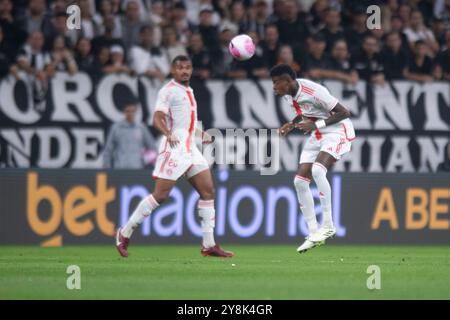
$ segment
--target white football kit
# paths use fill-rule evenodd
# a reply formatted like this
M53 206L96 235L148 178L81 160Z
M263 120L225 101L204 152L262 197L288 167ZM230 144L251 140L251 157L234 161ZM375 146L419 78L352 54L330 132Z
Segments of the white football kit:
M162 111L166 116L166 121L168 128L178 139L179 143L175 148L171 148L165 136L161 143L158 156L153 174L153 178L159 178L171 180L178 180L184 173L188 179L209 168L208 163L196 146L195 141L195 135L197 120L197 104L191 87L187 87L172 80L159 90L156 104L155 111Z
M314 163L320 151L323 151L328 153L338 160L351 149L351 141L355 139L355 132L351 120L347 118L339 122L320 129L316 129L312 131L310 137L305 141L299 163ZM330 118L333 109L338 103L338 99L331 95L325 87L312 81L305 79L296 79L299 85L299 89L295 97L289 95L283 96L295 110L296 114L307 118L313 121Z

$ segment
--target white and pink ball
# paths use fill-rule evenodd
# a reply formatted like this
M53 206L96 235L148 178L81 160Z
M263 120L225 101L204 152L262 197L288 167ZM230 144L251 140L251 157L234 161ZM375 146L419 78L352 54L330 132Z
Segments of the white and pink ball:
M242 61L250 59L254 54L255 52L255 46L250 36L243 34L236 36L230 41L229 48L229 50L232 56L236 59Z

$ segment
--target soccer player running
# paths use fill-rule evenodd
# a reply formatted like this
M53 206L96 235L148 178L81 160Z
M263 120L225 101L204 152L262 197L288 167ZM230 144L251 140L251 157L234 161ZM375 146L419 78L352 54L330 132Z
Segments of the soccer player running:
M124 227L117 230L116 245L121 257L128 257L128 250L129 240L134 230L162 203L168 198L170 192L180 177L184 175L200 195L200 199L197 205L198 213L201 219L201 227L203 235L201 254L205 256L224 257L232 257L234 253L223 250L214 240L215 215L214 202L214 188L212 176L207 162L195 144L194 135L201 134L203 143L211 143L212 139L208 134L196 128L197 118L197 104L189 83L192 73L192 64L189 58L185 56L176 56L172 62L171 69L173 79L160 89L156 103L153 124L164 136L160 146L159 153L152 176L156 179L154 192L141 201Z
M294 109L297 116L290 122L284 124L279 130L280 135L285 136L296 127L306 134L310 134L304 145L300 158L298 170L294 181L299 203L308 227L309 234L303 244L296 250L301 253L324 243L326 239L333 237L337 233L332 220L331 193L331 188L326 176L327 172L340 157L351 150L351 141L355 139L355 132L350 118L350 112L339 103L338 99L331 95L325 87L306 79L297 79L294 70L288 65L281 64L272 68L270 72L273 84L274 93L279 96L283 96ZM314 208L314 201L309 185L313 178L318 188L323 215L323 222L319 229Z

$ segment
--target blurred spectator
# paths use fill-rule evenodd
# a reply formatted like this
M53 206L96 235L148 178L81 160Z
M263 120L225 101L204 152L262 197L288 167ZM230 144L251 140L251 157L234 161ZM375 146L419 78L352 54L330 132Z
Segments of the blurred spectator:
M90 39L90 40L99 35L101 31L101 24L97 22L91 10L90 1L88 0L78 0L77 3L80 7L81 19L81 29L79 30L80 36Z
M118 13L115 11L113 3L111 0L100 0L99 13L94 15L94 20L96 21L96 25L99 26L100 35L104 35L108 31L110 38L122 38L121 23ZM105 23L105 19L112 16L113 21L109 21ZM107 27L111 30L106 30ZM117 7L116 11L118 9L118 5Z
M436 1L434 0L433 1L427 0L408 0L408 4L410 5L413 10L419 10L422 14L424 18L424 21L426 25L430 25L432 17L433 17L433 6L432 2Z
M108 50L114 47L116 57L121 55L116 45L122 45L123 57L118 60L129 60L129 66L134 73L139 68L140 73L164 80L168 73L170 60L176 55L189 53L202 68L194 78L204 78L215 77L237 79L265 77L266 67L276 65L281 44L289 44L290 49L283 49L283 55L289 58L291 51L301 73L312 67L312 77L351 80L348 76L346 47L351 54L350 60L361 78L382 82L381 72L377 67L381 58L387 80L401 79L407 62L407 56L412 57L416 40L424 40L427 54L433 61L432 73L435 79L444 79L448 75L445 32L449 20L450 0L437 0L433 2L429 0L345 0L172 0L168 1L156 0L17 0L0 0L0 26L3 36L0 46L3 75L7 71L28 37L28 31L39 30L44 34L45 44L43 51L52 51L56 38L63 37L66 49L75 50L79 69L100 75L116 68ZM242 62L233 59L228 52L229 39L238 32L250 34L257 43L257 52L251 60ZM382 29L368 30L366 24L366 7L371 4L382 5ZM66 8L71 3L80 5L82 16L82 30L68 30ZM140 31L142 26L152 25L152 43L146 48L139 45L141 40ZM363 41L367 35L373 35L381 56L376 51L372 56L367 49L363 49ZM326 53L321 52L321 41L313 41L309 35L319 32L326 40ZM65 61L56 64L58 70L66 70ZM52 64L43 69L48 74L54 72ZM132 60L139 56L133 48L144 55L144 60ZM15 75L20 68L12 66L11 72ZM93 59L106 62L93 66ZM336 50L330 60L331 47ZM161 38L164 29L164 44ZM120 68L126 69L121 61ZM346 42L340 42L344 35ZM398 50L398 36L401 44ZM347 73L336 75L343 70ZM338 40L340 45L333 46ZM91 38L90 44L85 38ZM141 67L150 62L150 66ZM199 42L198 35L203 38Z
M393 15L391 18L391 25L390 32L397 32L401 38L401 41L402 49L410 53L410 49L407 38L403 31L403 22L399 15Z
M162 30L163 34L162 43L162 50L167 60L167 62L170 66L172 60L179 55L187 55L186 48L178 41L177 36L176 29L171 26L167 26Z
M363 80L368 82L372 82L383 85L384 84L383 65L379 55L379 43L377 39L372 35L367 35L363 41L362 49L358 52L352 55L351 62L353 68L358 72L358 76Z
M125 47L120 37L115 36L115 31L116 20L112 14L110 14L103 17L103 30L104 30L103 34L96 37L92 40L92 48L94 53L96 53L100 47L104 47L105 46L110 47L114 45L119 45Z
M206 7L200 11L199 16L199 23L197 28L198 32L202 35L203 43L211 50L215 50L219 48L219 43L218 38L219 38L217 26L213 25L212 21L213 15L213 11L211 7Z
M188 40L187 35L189 31L192 27L189 22L187 18L187 14L185 5L181 2L176 2L171 11L171 23L170 25L174 28L176 33L176 37L181 44L187 45Z
M27 75L28 83L32 89L34 103L36 108L41 111L43 107L42 103L45 99L48 88L48 77L45 69L50 62L50 58L49 54L43 51L44 43L44 37L42 33L38 31L35 31L30 33L26 44L19 52L17 59L18 70L24 71Z
M271 15L270 13L269 15L267 23L270 24L276 24L280 17L282 13L284 2L284 0L273 0L272 11Z
M142 169L146 165L144 156L150 151L153 153L153 157L150 157L150 163L156 159L156 147L154 138L145 125L136 121L137 107L135 103L127 103L124 108L124 120L112 125L109 131L103 154L103 164L104 168L126 169Z
M228 45L229 47L229 43L235 34L229 29L226 28L221 31L219 36L220 46L218 50L217 49L212 52L212 60L214 76L220 78L243 79L247 78L247 71L245 66L245 62L241 62L234 59L229 52Z
M137 5L137 11L139 15L139 19L142 21L146 21L148 19L149 15L149 10L151 10L151 0L122 0L121 3L121 7L122 11L126 11L127 9L128 3L133 2Z
M218 26L220 22L221 18L219 14L214 10L212 0L190 0L185 2L187 11L187 15L188 19L191 24L197 24L199 20L199 14L204 10L210 11L211 15L211 25ZM231 3L231 0L227 4L228 7ZM229 16L226 17L229 18Z
M369 31L369 33L375 37L379 43L381 48L384 44L384 41L385 31L382 27L380 28L375 28Z
M275 24L268 24L265 29L265 35L264 40L260 41L260 45L263 51L263 55L265 62L265 64L271 68L277 63L277 54L279 50L280 46L278 29Z
M50 14L53 16L55 16L61 13L66 13L67 3L67 1L65 0L52 0L54 1L50 1Z
M198 33L191 33L188 49L188 52L192 62L193 69L193 73L192 78L198 80L205 80L211 78L211 58L209 53L205 47L201 35Z
M253 18L248 21L247 27L247 31L251 31L256 32L259 39L264 39L265 33L265 28L268 17L268 6L266 0L256 0L250 10L251 17Z
M333 45L336 40L341 39L345 37L343 29L341 26L341 19L340 12L334 9L327 9L325 17L325 27L319 32L324 36L326 43L326 52L330 52Z
M163 1L157 0L156 1L152 1L152 3L150 15L150 22L153 27L154 39L154 45L156 46L160 46L162 39L162 27L165 22L164 15L164 6Z
M435 0L434 3L433 12L434 16L443 20L448 27L450 24L450 0Z
M290 66L296 73L298 76L302 70L300 66L294 59L293 51L291 47L288 45L281 45L278 52L277 59L277 64L286 64Z
M310 24L310 28L313 33L317 33L318 32L325 27L325 18L329 7L330 9L328 0L319 0L315 1L310 10L311 21Z
M36 31L42 32L46 37L50 35L51 30L52 26L51 19L50 15L47 12L47 5L46 0L30 0L28 5L28 9L27 9L23 18L23 25L28 34L30 34Z
M52 50L50 53L50 62L47 71L49 77L52 77L56 71L67 72L72 75L78 71L78 68L74 58L70 50L68 50L65 46L64 36L57 36L54 40Z
M14 50L12 50L10 46L5 40L4 33L2 28L0 25L0 78L2 78L7 75L10 71L10 69L13 65L14 55Z
M299 11L298 4L295 0L286 0L283 2L282 9L280 19L276 22L280 37L280 41L283 43L288 44L295 49L303 47L309 34L306 25L305 20L302 15Z
M230 6L233 0L215 0L213 4L210 0L205 2L209 2L210 5L213 5L215 11L219 16L221 20L222 21L226 20L230 20L231 16L231 10Z
M313 79L318 79L326 77L327 72L330 62L328 55L325 53L326 43L325 39L323 35L319 33L311 37L309 48L309 52L306 57L304 61L303 71L306 72L307 76Z
M410 26L404 29L404 32L407 37L411 50L414 50L415 44L419 39L425 42L428 55L433 56L439 51L439 46L435 39L433 33L424 25L422 13L418 10L411 11Z
M266 63L264 58L263 51L259 43L259 39L257 33L253 31L247 33L252 39L255 45L255 53L253 57L246 62L246 65L249 76L256 79L263 78L268 78L270 73L269 72L269 67Z
M231 29L237 33L246 33L249 28L249 22L246 17L246 9L242 1L237 0L231 3L230 15L230 19L224 19L222 23L224 25Z
M91 70L93 62L92 48L90 40L86 38L80 38L77 43L75 49L75 60L80 71L88 72Z
M352 68L350 61L350 56L347 44L344 39L339 39L335 41L331 50L331 57L329 67L329 71L326 72L326 77L329 78L339 80L355 85L359 79L358 74L355 69Z
M109 63L105 66L104 71L106 73L124 73L131 74L132 70L128 67L125 61L125 57L123 48L119 45L113 45L110 49L110 54Z
M118 14L122 11L121 10L120 3L121 5L121 0L108 0L110 1L112 6L112 10L113 14L117 15Z
M437 65L436 64L437 69L436 70L438 78L438 79L442 79L446 81L450 81L450 28L446 30L445 35L445 45L444 50L441 51L438 55L436 59Z
M447 27L445 24L444 20L440 18L433 18L432 20L431 29L436 40L439 46L441 46L445 45L445 31Z
M421 40L417 40L414 49L413 53L414 55L412 59L411 59L405 72L405 78L409 80L424 82L430 81L434 80L432 75L433 71L433 63L431 59L427 54L428 49L425 41Z
M133 46L129 52L129 64L131 69L138 75L146 75L153 78L157 78L162 83L170 72L170 66L168 63L166 58L158 48L153 46L153 29L149 26L144 26L140 28L139 39L139 45Z
M412 9L408 4L404 3L403 3L399 6L398 13L402 21L404 28L406 28L410 26L410 21L411 17Z
M382 25L383 29L391 31L391 25L392 17L395 15L399 8L399 1L397 0L388 0L381 8L381 13Z
M122 32L122 40L126 48L128 49L139 42L139 33L141 28L143 24L141 21L139 10L139 6L138 2L134 0L131 0L126 3L125 13L122 19L122 24L121 28Z
M61 36L64 38L65 44L69 47L73 47L76 43L78 39L78 35L77 30L68 30L66 22L67 22L67 17L66 13L62 12L63 13L59 13L51 19L52 23L52 28L49 34L46 39L46 44L45 46L47 50L51 50L56 37Z
M110 58L110 51L109 47L104 46L106 47L100 47L96 53L94 57L94 60L92 66L90 70L91 74L95 77L98 78L103 76L105 72L105 69L108 65Z
M22 29L21 23L14 18L12 13L13 5L11 0L0 0L0 26L3 31L3 41L8 44L9 47L8 50L11 50L12 58L22 46L27 38L27 32Z
M392 31L386 35L385 46L382 50L380 54L381 61L383 62L384 72L385 78L388 80L394 80L403 79L405 70L409 63L409 56L408 52L402 46L402 40L399 33L395 31Z
M345 35L346 41L349 46L350 53L353 54L359 50L360 50L364 39L369 33L366 26L366 15L365 11L355 11L352 15L352 23L351 27L345 30Z

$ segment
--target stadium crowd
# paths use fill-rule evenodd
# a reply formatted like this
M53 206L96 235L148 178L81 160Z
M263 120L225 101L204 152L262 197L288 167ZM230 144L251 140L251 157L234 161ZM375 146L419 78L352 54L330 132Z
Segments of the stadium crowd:
M186 0L182 1L138 0L16 0L0 0L0 78L10 74L17 77L20 70L37 80L36 96L45 91L46 82L58 71L76 72L82 70L98 76L109 73L124 73L147 76L161 80L169 76L169 63L175 55L186 54L191 57L195 69L194 79L224 78L235 79L268 77L270 67L278 63L288 63L301 75L314 79L331 78L353 83L361 79L377 83L398 79L405 79L423 82L437 80L450 81L450 0L373 0L369 1L351 0ZM228 53L228 43L238 33L248 33L257 45L256 55L250 60L245 62L234 61ZM66 8L72 4L77 4L81 10L81 29L68 31ZM381 28L368 30L366 8L374 3L381 8Z

